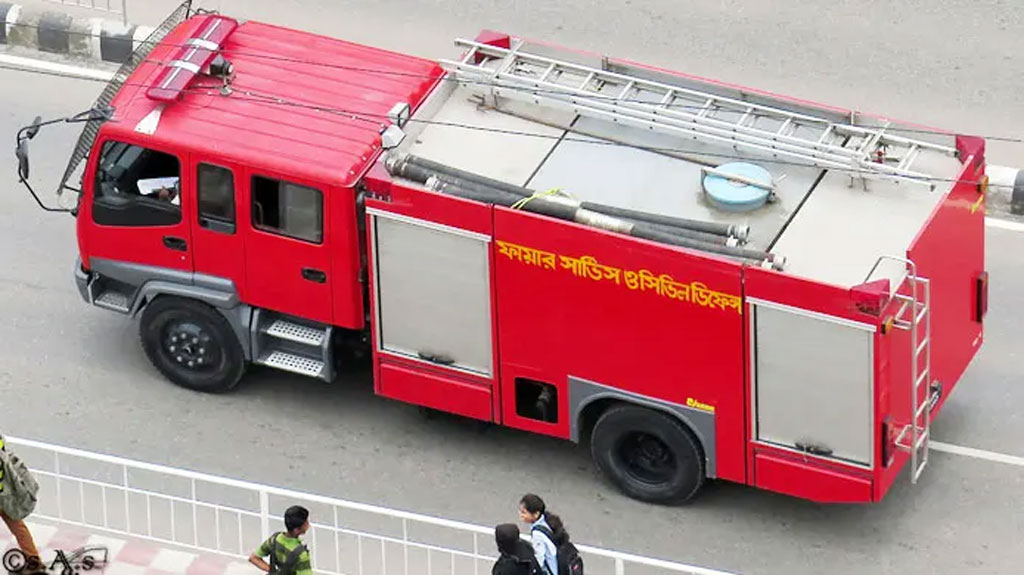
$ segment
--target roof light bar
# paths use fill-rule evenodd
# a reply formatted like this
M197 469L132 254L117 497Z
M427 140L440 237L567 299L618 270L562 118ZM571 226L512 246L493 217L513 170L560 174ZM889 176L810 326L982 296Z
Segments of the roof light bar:
M195 33L183 43L146 93L149 99L165 102L172 102L178 99L191 82L216 56L222 44L238 26L238 22L231 18L212 14L202 17L206 20L198 26Z

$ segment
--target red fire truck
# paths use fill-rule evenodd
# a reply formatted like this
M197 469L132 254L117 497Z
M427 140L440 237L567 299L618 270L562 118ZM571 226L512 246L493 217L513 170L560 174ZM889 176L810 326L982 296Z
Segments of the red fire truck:
M73 270L82 298L90 304L140 319L141 347L159 371L175 384L206 392L230 391L253 364L331 381L362 352L372 366L375 394L416 405L589 445L596 464L619 489L638 500L665 503L689 500L708 479L726 480L822 502L879 502L904 469L915 483L927 462L930 426L981 345L987 295L984 255L985 142L489 31L456 43L453 60L428 60L258 22L193 11L186 3L123 65L89 112L58 121L85 122L60 189L74 189L80 259ZM27 144L43 124L38 120L17 135L21 180L29 187Z

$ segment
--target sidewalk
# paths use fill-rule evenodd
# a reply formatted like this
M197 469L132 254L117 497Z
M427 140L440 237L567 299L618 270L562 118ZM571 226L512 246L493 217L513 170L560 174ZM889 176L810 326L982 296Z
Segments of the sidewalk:
M260 572L246 561L219 555L191 552L140 539L102 535L98 532L79 527L39 521L27 521L44 560L50 565L59 549L67 553L87 545L97 545L107 547L107 565L101 572L98 568L92 572L104 575L254 575ZM0 527L0 554L16 546L9 532ZM61 573L59 567L53 572Z

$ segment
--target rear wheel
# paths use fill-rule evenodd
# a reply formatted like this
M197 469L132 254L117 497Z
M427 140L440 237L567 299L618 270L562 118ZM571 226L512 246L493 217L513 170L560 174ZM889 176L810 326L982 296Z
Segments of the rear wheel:
M194 300L161 295L147 305L140 319L140 337L144 351L152 363L163 375L176 384L192 390L217 393L231 390L237 385L245 370L244 353L238 340L227 321L212 307Z
M601 415L594 427L591 439L592 456L599 467L624 493L638 500L655 503L680 503L690 500L702 487L705 477L704 455L697 439L679 420L662 412L631 405L619 405L609 409Z

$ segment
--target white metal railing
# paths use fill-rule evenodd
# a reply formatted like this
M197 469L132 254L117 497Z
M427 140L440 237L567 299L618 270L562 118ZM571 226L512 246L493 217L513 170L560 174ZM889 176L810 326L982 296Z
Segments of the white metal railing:
M245 558L271 533L282 529L283 510L294 503L307 507L311 514L311 529L306 535L315 572L324 575L488 575L496 555L492 528L475 525L137 461L13 437L5 438L34 472L40 484L40 498L35 517L236 558ZM694 575L732 575L724 572L587 546L579 545L589 575L679 574Z
M127 0L46 0L47 2L86 8L121 15L123 23L127 24Z

